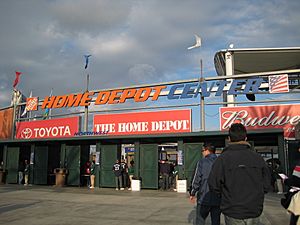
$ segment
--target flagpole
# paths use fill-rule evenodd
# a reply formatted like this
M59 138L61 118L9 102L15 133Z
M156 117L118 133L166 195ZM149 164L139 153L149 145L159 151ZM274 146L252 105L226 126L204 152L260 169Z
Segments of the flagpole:
M84 115L84 131L87 132L88 130L88 106L85 106ZM87 74L86 79L86 93L88 92L89 86L89 74Z
M13 102L12 100L13 106L13 115L12 126L11 135L11 139L14 139L15 133L15 129L16 113L16 106L17 96L18 98L17 94L17 90L15 88L13 91Z
M203 93L201 93L200 103L201 111L201 131L205 131L205 109L204 100ZM203 63L201 58L200 60L200 83L204 81L203 74Z

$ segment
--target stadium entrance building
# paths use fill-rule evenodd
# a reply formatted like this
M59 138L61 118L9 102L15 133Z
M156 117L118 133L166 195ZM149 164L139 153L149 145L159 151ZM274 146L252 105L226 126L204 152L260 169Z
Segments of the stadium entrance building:
M262 94L271 94L269 75L279 76L285 71L287 78L288 94L291 89L295 90L299 85L300 64L299 59L300 49L255 49L255 53L248 50L237 50L231 49L218 52L214 58L219 77L190 80L96 91L56 96L50 95L39 101L36 97L27 98L26 102L18 102L19 91L15 90L12 107L0 109L0 161L3 162L2 169L6 175L6 183L18 183L18 177L19 163L27 159L30 163L30 184L51 185L55 183L55 170L59 168L67 170L66 185L79 186L83 184L85 176L84 166L86 162L92 159L96 161L96 187L115 187L115 182L112 167L116 160L123 158L135 162L135 178L141 180L142 188L159 189L159 161L167 159L177 166L179 180L187 180L189 186L196 163L201 157L201 149L204 143L211 142L217 147L217 153L221 153L223 148L228 144L228 127L234 122L242 122L248 129L248 140L251 144L253 150L261 154L268 162L275 163L277 159L280 163L280 170L289 174L298 158L297 151L299 144L299 129L294 128L299 124L300 116L297 104L289 105L258 105L265 102L254 98ZM280 59L275 54L283 53L296 67L282 67L275 71L269 66L264 70L258 65L260 71L251 71L245 62L245 55L247 51L252 58L254 54L267 54L264 58ZM206 131L205 126L205 121L209 122L204 111L211 105L222 105L218 109L220 117L220 129L216 131ZM34 117L29 113L22 117L25 107L28 112L35 110L53 110L51 115ZM104 105L117 106L128 102L132 105L147 104L131 108L104 110L100 107ZM60 113L63 109L71 107L81 107L85 110L69 113ZM224 98L221 102L214 103L207 100L210 96ZM236 102L237 96L246 96L251 100ZM196 121L201 121L201 127L195 130L192 126ZM172 101L181 101L175 104L167 104ZM255 61L258 57L253 57L250 62ZM160 99L165 101L161 104L157 103ZM251 102L252 106L244 106ZM236 53L236 58L232 58ZM285 68L294 68L289 70ZM238 69L239 73L234 68Z

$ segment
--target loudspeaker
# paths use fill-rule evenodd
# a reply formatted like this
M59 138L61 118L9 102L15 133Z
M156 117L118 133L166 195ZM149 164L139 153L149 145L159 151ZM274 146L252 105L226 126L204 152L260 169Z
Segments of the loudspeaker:
M299 121L297 125L295 125L295 138L296 140L300 140L300 123Z

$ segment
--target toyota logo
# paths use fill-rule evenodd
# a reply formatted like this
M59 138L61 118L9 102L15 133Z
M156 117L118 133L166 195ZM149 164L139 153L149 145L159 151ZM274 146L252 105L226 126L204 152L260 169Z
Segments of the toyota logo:
M23 139L27 139L31 138L32 134L32 130L29 128L24 128L21 132L21 136Z

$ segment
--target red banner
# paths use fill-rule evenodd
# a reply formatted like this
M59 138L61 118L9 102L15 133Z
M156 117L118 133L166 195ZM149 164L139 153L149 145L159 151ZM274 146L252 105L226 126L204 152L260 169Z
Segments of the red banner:
M102 133L106 133L108 135L123 135L146 134L155 134L172 133L191 132L191 110L171 110L169 111L145 112L130 113L122 114L98 115L94 115L94 132Z
M79 131L79 117L72 117L68 118L64 118L44 120L25 122L18 122L16 125L16 139L39 139L54 138L58 138L73 137L75 133Z
M292 105L273 105L253 106L249 107L245 106L237 107L220 107L220 130L226 130L230 127L232 123L239 122L245 125L248 130L255 129L278 128L284 128L284 136L287 138L295 138L295 125L300 122L300 104L294 104Z

